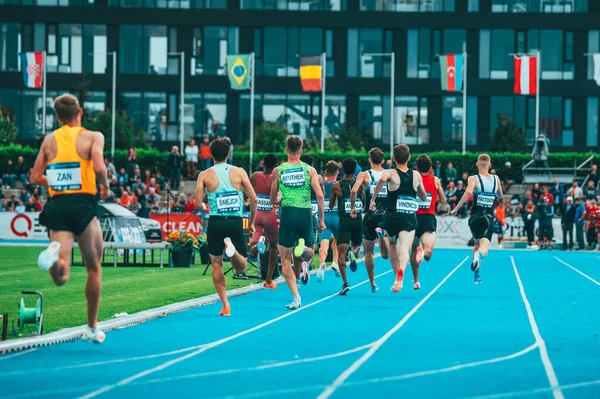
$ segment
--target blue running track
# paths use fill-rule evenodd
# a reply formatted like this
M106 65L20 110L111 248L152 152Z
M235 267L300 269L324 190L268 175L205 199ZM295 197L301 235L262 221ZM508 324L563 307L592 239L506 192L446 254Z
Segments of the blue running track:
M279 286L276 291L262 291L231 299L232 317L219 318L220 304L204 306L128 328L109 332L103 345L93 345L79 341L0 356L0 398L135 398L139 397L244 398L274 397L297 398L496 398L515 397L540 398L600 398L600 259L597 253L506 251L492 251L481 266L482 285L473 285L468 250L436 250L432 261L421 266L421 291L412 291L411 273L407 270L404 289L397 295L389 291L393 281L388 261L378 258L375 266L381 291L372 295L363 262L356 273L348 273L352 289L345 298L337 295L342 282L329 271L321 285L313 278L301 291L304 308L288 313L284 308L292 299L286 286Z

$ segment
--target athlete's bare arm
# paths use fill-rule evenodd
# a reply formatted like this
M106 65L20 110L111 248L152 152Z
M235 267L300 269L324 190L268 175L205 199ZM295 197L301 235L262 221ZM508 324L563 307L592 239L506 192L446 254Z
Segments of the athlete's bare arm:
M253 187L255 186L256 174L259 172L254 172L250 177L250 182Z
M311 187L314 191L318 206L319 214L319 231L323 231L325 229L324 218L324 185L322 177L318 175L315 169L311 167L310 171Z
M195 209L205 213L206 210L206 206L204 202L205 190L204 178L207 171L202 171L199 175L197 179L197 186L195 194Z
M417 184L417 195L421 200L425 201L427 198L427 194L424 187L422 177L420 173L416 171L413 171L413 178L414 180Z
M107 196L110 191L109 183L107 177L107 173L106 166L104 162L104 153L103 155L105 141L104 136L99 132L90 132L92 136L91 151L91 157L93 165L94 170L96 174L96 179L98 183L106 187L106 192Z
M236 172L240 174L242 181L242 189L250 201L250 217L248 230L251 237L254 234L255 228L254 224L256 215L258 200L257 196L245 170L242 168L237 168Z
M377 210L376 209L376 203L375 201L380 191L384 185L384 184L390 180L390 174L388 171L384 171L384 172L378 182L372 194L371 203L369 204L369 208L373 211Z
M332 187L332 191L329 203L329 209L333 209L337 201L338 192L339 193L341 193L341 188L339 182L335 182Z
M351 210L351 214L354 215L356 214L355 203L357 196L357 194L362 186L366 186L369 180L365 179L365 175L368 175L367 172L360 172L353 187L350 194L350 199L352 208Z
M475 176L470 176L468 179L468 185L466 190L462 197L456 206L451 212L452 215L456 215L458 211L468 200L474 191L477 185Z
M33 168L30 179L32 184L41 186L46 187L48 186L47 178L43 174L45 170L48 160L46 154L46 150L48 145L48 141L50 136L48 136L43 142L35 162Z
M435 186L436 184L436 189L438 193L438 202L444 204L448 203L447 202L443 188L440 181L437 177L434 176Z
M496 194L498 202L503 200L503 192L501 184L499 179L496 175L495 177L497 185L497 192Z
M277 168L273 170L272 176L272 182L270 194L270 200L272 204L274 204L278 203L279 183L280 178L279 173Z

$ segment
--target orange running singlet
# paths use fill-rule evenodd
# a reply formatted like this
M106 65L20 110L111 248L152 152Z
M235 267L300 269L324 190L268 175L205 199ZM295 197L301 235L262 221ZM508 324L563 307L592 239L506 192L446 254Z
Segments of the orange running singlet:
M65 125L53 132L57 147L57 153L55 158L47 164L46 173L48 184L48 189L51 197L70 194L85 194L96 195L96 177L92 160L85 160L81 158L77 152L76 145L77 138L80 132L86 129L82 127L72 127Z

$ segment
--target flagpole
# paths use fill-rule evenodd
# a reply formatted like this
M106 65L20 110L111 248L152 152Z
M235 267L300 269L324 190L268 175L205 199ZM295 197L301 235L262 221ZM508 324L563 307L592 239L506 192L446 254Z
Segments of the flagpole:
M112 109L111 132L111 158L114 163L115 144L116 134L115 128L116 120L116 68L117 64L116 55L116 51L112 51L112 69L113 67L112 76Z
M184 108L185 102L184 98L185 94L185 52L182 50L180 54L181 58L180 60L181 64L181 70L180 72L181 76L180 111L180 151L182 151L184 147Z
M43 73L43 83L42 87L43 91L42 95L43 105L43 114L42 131L42 135L44 135L45 137L46 131L46 99L47 95L46 84L46 51L42 51L43 63L43 67L42 65Z
M322 82L321 105L321 145L320 149L322 154L324 152L325 142L325 107L326 85L326 54L325 52L321 54L322 76L321 78Z
M541 61L541 51L537 50L536 74L536 120L535 124L536 128L536 139L540 132L539 129L539 123L540 115L539 117L540 107L540 83Z
M391 60L390 83L390 114L391 112L390 121L390 155L392 159L392 165L393 163L393 151L395 135L395 111L394 107L395 103L394 99L395 93L395 53L391 51L390 56Z
M255 54L253 51L250 56L251 81L250 82L250 135L249 139L250 143L249 171L250 175L252 172L253 159L254 145L254 108L255 88L255 84L254 80L255 76Z
M467 56L466 43L463 43L463 112L462 135L462 153L465 154L466 152L466 147L467 125L467 77Z

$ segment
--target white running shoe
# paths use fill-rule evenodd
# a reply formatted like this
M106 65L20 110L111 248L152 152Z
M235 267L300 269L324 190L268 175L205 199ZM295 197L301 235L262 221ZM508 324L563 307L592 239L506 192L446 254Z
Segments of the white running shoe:
M293 302L286 306L286 309L289 310L297 310L301 308L301 299L300 297L293 299Z
M257 249L260 254L264 254L266 250L265 240L265 236L261 236L257 244Z
M234 256L236 249L231 240L228 236L224 239L225 249L226 256L230 258Z
M331 268L334 272L336 277L341 277L341 275L338 264L332 262L331 267Z
M41 252L38 258L38 265L42 270L47 271L57 262L59 258L59 254L61 246L60 242L55 241L51 242L47 249Z
M317 281L318 283L322 283L324 280L324 274L326 266L326 264L324 263L322 264L321 264L316 276L317 277Z
M93 329L89 327L87 327L82 337L84 341L92 343L99 344L103 343L105 339L105 333L102 331L98 329Z

